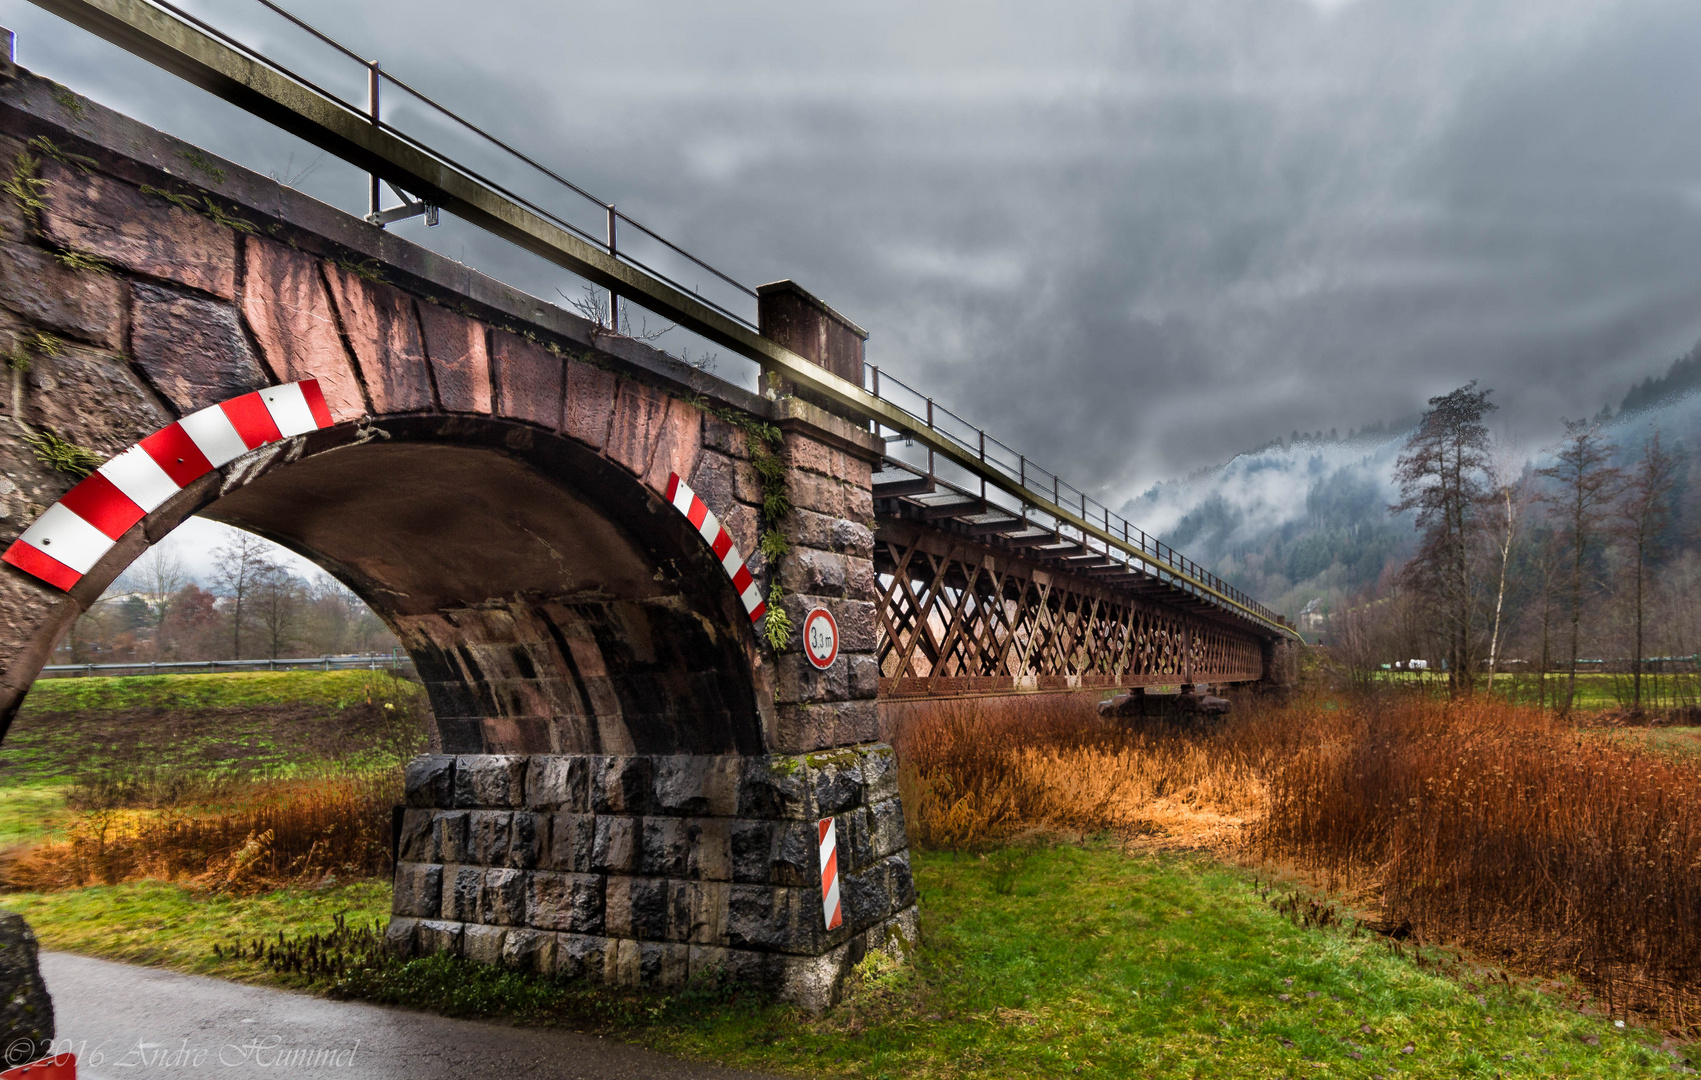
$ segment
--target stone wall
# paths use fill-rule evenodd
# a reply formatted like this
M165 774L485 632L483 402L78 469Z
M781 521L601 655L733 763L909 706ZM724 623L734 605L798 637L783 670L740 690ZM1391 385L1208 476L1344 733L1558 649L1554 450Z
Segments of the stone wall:
M807 1007L821 1008L835 1001L847 970L874 948L905 955L916 941L916 911L893 751L873 743L801 756L439 755L416 758L408 767L390 940L405 955L449 951L473 960L561 977L620 985L677 988L692 979L725 976ZM828 932L822 908L817 820L835 819L843 923Z

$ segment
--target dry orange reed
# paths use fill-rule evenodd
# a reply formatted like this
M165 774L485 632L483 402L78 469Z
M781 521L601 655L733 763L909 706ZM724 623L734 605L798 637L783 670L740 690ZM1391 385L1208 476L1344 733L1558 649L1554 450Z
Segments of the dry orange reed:
M1603 992L1609 1006L1657 1012L1685 1022L1701 979L1701 768L1686 760L1644 752L1583 733L1543 711L1484 700L1453 704L1407 698L1360 701L1329 712L1315 705L1287 710L1273 719L1290 734L1307 733L1288 760L1269 771L1270 805L1259 835L1262 854L1375 887L1387 912L1431 940L1454 940L1495 951L1533 967L1575 970Z
M1223 753L1229 740L1170 728L1126 729L1111 724L1070 720L1037 701L1031 709L1007 702L996 711L970 699L933 703L925 715L908 721L899 735L900 777L912 838L923 846L960 847L992 842L1026 828L1043 827L1183 835L1194 842L1221 842L1235 837L1246 817L1262 810L1265 785L1242 747Z
M994 713L971 702L944 703L900 731L901 779L914 842L953 847L996 841L1023 829L1050 826L1148 833L1298 867L1369 896L1392 925L1406 923L1425 940L1459 942L1530 969L1575 971L1603 994L1610 1008L1653 1012L1686 1024L1701 987L1701 762L1648 753L1584 732L1542 710L1480 699L1451 704L1401 695L1330 702L1316 701L1240 715L1210 733L1162 726L1129 731L1042 714Z
M184 882L195 887L245 893L288 884L323 880L326 876L369 877L390 872L390 808L400 800L399 779L386 775L258 783L227 809L196 808L157 810L99 809L80 814L63 839L41 844L18 856L4 868L4 883L14 889L44 891L148 878Z

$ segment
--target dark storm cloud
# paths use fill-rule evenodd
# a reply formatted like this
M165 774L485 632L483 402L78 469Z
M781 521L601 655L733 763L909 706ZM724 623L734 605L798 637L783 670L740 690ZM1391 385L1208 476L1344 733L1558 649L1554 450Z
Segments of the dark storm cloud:
M1283 434L1410 416L1426 397L1476 377L1498 390L1508 420L1528 432L1598 407L1701 337L1701 84L1691 74L1701 47L1701 14L1692 3L1228 0L1063 5L860 4L826 7L771 3L589 5L401 3L350 5L298 0L303 13L749 282L792 276L870 329L870 358L1047 464L1112 498ZM297 172L314 154L18 4L24 63L264 171ZM547 297L571 286L482 237L446 225L430 242ZM354 208L359 178L331 162L300 186ZM297 49L295 40L231 0L204 10L269 35L270 47Z

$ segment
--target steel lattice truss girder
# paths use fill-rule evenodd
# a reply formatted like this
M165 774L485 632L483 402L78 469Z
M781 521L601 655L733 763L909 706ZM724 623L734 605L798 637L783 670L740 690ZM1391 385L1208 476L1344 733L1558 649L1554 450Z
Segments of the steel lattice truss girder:
M878 606L881 697L951 696L1053 690L1253 681L1264 673L1264 641L1252 632L1082 573L1060 572L924 525L881 519L876 530L875 565L881 592Z

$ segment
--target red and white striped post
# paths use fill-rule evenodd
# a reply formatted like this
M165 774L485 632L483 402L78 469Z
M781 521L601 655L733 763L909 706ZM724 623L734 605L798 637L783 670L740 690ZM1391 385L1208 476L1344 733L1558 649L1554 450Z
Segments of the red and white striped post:
M842 922L838 868L837 864L835 820L831 817L819 820L818 826L824 922L826 929L830 931L840 926Z

